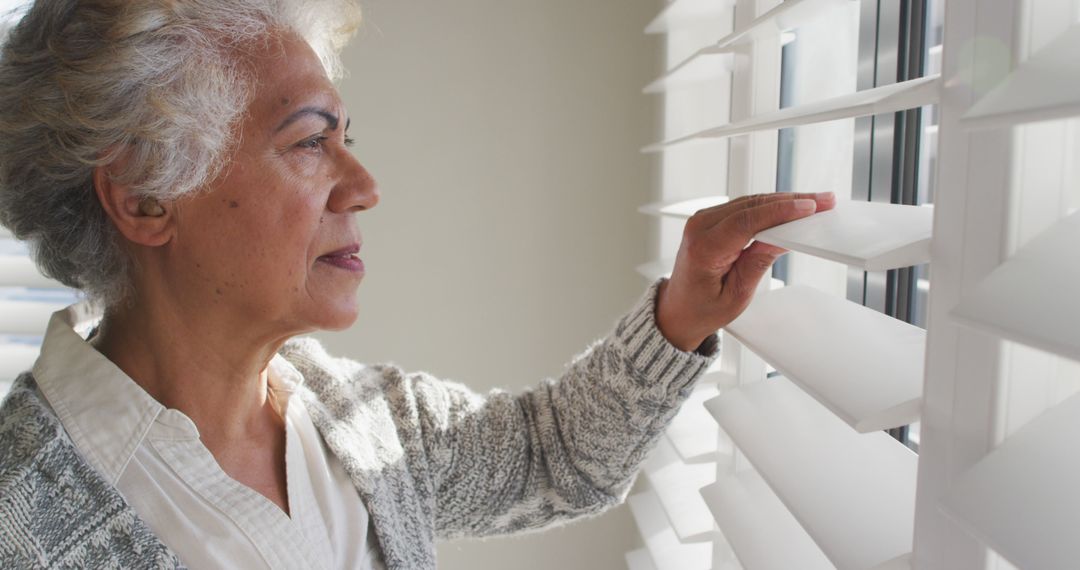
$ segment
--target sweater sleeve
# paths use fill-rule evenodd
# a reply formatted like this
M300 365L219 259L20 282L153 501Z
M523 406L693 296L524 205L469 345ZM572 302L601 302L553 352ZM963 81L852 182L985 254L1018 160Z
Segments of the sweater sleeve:
M440 537L487 536L535 529L583 515L595 514L622 501L638 468L689 393L694 381L705 371L718 353L715 334L694 353L683 352L670 344L658 329L653 314L658 281L632 310L618 322L613 332L572 361L560 378L547 381L517 396L497 390L481 396L456 383L440 381L422 373L408 376L434 494L435 531Z

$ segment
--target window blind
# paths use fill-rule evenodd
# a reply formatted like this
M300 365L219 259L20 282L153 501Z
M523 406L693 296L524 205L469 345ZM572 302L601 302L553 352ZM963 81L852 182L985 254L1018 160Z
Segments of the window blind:
M657 216L663 216L681 219L688 219L699 210L721 205L728 201L728 196L706 196L706 197L683 200L677 200L651 203L639 208L640 213Z
M911 551L917 462L915 454L883 432L860 434L815 401L796 385L781 377L749 384L727 392L706 404L718 422L808 534L837 568L870 568Z
M29 252L25 244L17 241L5 230L0 229L0 394L6 394L11 384L19 374L30 369L38 354L47 323L52 313L78 300L74 292L42 276L37 270L29 256Z
M756 235L754 239L791 250L838 262L867 271L883 271L929 262L933 217L932 208L872 202L847 201L841 203L833 210L764 231Z
M936 102L939 83L938 77L926 77L861 91L803 105L760 114L742 121L737 121L645 147L643 152L657 152L676 144L742 135L758 131L782 129L835 120L887 113L918 107Z
M716 481L716 462L720 457L711 457L712 461L685 462L667 439L662 439L643 468L645 475L656 494L671 526L679 540L685 543L709 540L715 528L714 521L705 504L701 500L697 490Z
M789 0L733 31L714 43L697 50L689 57L675 65L656 80L644 88L644 93L661 93L670 89L686 86L720 77L724 73L730 71L734 55L738 47L780 29L788 28L817 15L827 6L845 0ZM670 32L674 28L719 18L725 8L729 9L734 2L715 1L710 4L705 0L678 0L671 3L646 29L646 33ZM693 18L694 11L702 14L702 18Z
M634 520L638 527L649 554L657 568L679 568L687 570L707 570L713 567L711 557L712 546L707 542L684 542L680 540L675 531L668 522L662 505L655 492L650 489L642 493L630 496L628 502Z
M51 281L40 275L29 256L29 252L26 245L13 239L8 232L0 230L0 272L0 287L49 287L54 285Z
M964 127L975 129L997 128L1035 121L1065 118L1080 114L1080 60L1077 56L1080 51L1080 24L1074 24L1019 65L990 92L983 96L963 115L961 122Z
M1016 252L972 289L951 313L958 321L991 334L1076 360L1080 360L1080 264L1067 263L1076 257L1075 249L1080 242L1080 213L1074 213L1062 219Z
M924 330L843 299L803 285L792 285L757 297L744 314L726 328L730 336L763 358L856 431L865 434L917 422L921 397L926 334Z
M6 228L0 227L0 399L6 394L17 375L29 369L38 356L41 340L51 313L75 301L75 293L40 275L29 256L29 252L25 244L15 240ZM28 6L26 0L0 0L0 38L6 34L6 30L21 18Z
M798 252L789 281L767 280L748 310L724 330L724 357L715 374L702 380L644 470L651 489L638 498L634 517L655 568L683 568L666 552L710 537L700 519L704 503L714 524L710 568L736 563L743 568L855 568L906 567L912 550L918 457L882 430L919 420L926 335L923 330L844 299L846 267L878 272L930 261L934 208L842 201L834 211L763 232L755 238ZM935 104L942 84L936 75L858 91L854 90L854 58L835 83L813 90L786 108L778 108L779 50L797 36L809 53L852 53L860 3L847 0L789 0L785 3L737 1L721 39L694 47L683 38L701 36L668 22L669 48L689 52L689 57L668 54L674 65L644 91L664 94L668 118L694 113L693 90L728 82L731 113L726 122L694 128L693 120L670 120L666 130L677 134L642 150L658 153L665 166L665 188L674 187L674 195L639 209L669 225L682 224L693 212L741 194L775 189L777 131L798 128L804 144L852 149L852 119ZM672 184L669 169L695 175L694 160L714 160L727 158L726 192L695 196L679 189L693 184ZM842 190L827 184L829 168L796 167L794 186L800 191ZM681 232L669 231L673 236L658 258L637 268L648 279L670 274L674 247ZM673 448L677 437L685 449L697 438L696 456L710 459L699 463ZM677 478L695 493L671 491ZM700 143L725 144L697 152ZM838 45L828 36L851 34ZM713 452L701 452L701 445L716 446ZM700 469L715 462L714 473ZM780 375L765 377L774 366ZM702 404L710 416L699 415Z
M1021 429L962 476L943 502L946 511L959 520L988 545L1022 568L1068 568L1080 560L1080 544L1074 533L1080 526L1075 487L1080 477L1080 458L1076 453L1075 435L1080 432L1080 394L1047 411Z
M643 549L638 549L626 553L625 557L629 570L655 570L656 568L647 550Z
M757 472L748 470L701 489L701 493L720 528L745 568L796 568L808 570L833 570L833 566L787 508L776 496Z
M727 379L718 379L716 384L707 382L697 386L684 404L683 411L674 418L665 435L681 461L687 464L706 462L715 463L721 456L730 457L733 452L730 440L721 437L715 427L715 423L704 407L704 402L720 394L717 384L727 384L731 382L730 375L721 368L720 364L716 365L707 373L711 375L723 375Z
M965 566L984 564L999 568L1063 568L1076 566L1080 553L1073 532L1080 523L1080 494L1074 485L1080 470L1073 443L1080 424L1080 343L1075 320L1080 313L1076 293L1080 280L1080 259L1073 248L1080 233L1080 168L1080 83L1076 53L1080 46L1080 1L1044 0L949 8L960 42L970 37L992 38L1008 61L976 91L953 89L942 110L942 175L955 183L955 193L937 215L948 215L957 226L947 230L951 246L941 250L940 257L951 264L964 259L967 270L945 281L947 298L931 324L930 334L943 342L929 345L926 406L951 411L932 426L920 481L920 505L917 532L925 546L916 549L917 560L952 559ZM970 66L973 54L959 52L950 57L946 49L946 69L958 76ZM981 213L970 202L981 202Z
M699 25L712 20L721 20L734 4L734 0L679 0L670 2L652 22L646 27L645 32L649 34L655 34L666 33L674 28Z
M844 190L820 163L848 153L851 119L937 105L923 114L926 149L916 176L936 193L934 208L841 202L836 211L764 232L756 238L791 249L785 282L765 284L746 313L724 330L724 363L693 394L653 459L647 477L655 511L636 510L635 519L649 539L636 555L658 569L686 567L663 553L655 536L666 536L665 549L677 549L701 538L674 529L689 507L658 495L680 471L691 488L709 479L686 468L716 461L716 475L699 492L715 523L710 567L970 570L1074 567L1080 558L1080 544L1071 536L1080 525L1080 463L1073 449L1080 418L1080 255L1080 80L1080 0L929 0L932 11L944 5L943 34L929 53L931 75L856 90L847 69L824 52L847 53L853 13L875 2L753 1L715 2L707 17L664 18L690 6L689 0L675 0L647 31L668 34L669 70L645 90L665 96L665 141L647 147L664 165L662 200L640 209L662 221L658 259L638 268L649 279L669 273L682 224L698 205L776 187L778 129L793 135L796 149L791 183L796 191ZM925 331L844 299L835 267L877 272L928 263L934 279L918 273L916 295L933 295ZM781 52L792 41L798 43L798 79L806 80L808 67L824 78L801 86L794 102L777 105ZM922 422L918 457L881 430L918 420ZM727 116L695 92L726 92ZM701 404L718 426L715 434L702 423ZM864 13L854 21L873 26L876 15ZM765 379L771 363L780 373Z

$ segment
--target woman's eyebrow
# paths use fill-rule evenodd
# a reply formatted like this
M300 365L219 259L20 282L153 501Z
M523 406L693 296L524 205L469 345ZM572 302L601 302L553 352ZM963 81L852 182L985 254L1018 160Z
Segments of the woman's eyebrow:
M279 132L300 118L306 115L316 115L326 120L327 123L331 130L337 130L339 124L339 120L338 116L325 109L316 107L305 107L296 111L285 118L279 126L275 129L275 133Z

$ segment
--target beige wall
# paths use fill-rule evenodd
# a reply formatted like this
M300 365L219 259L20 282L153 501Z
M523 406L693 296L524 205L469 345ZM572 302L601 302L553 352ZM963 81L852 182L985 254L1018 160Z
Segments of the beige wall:
M654 161L637 150L655 136L657 101L639 93L660 67L660 43L641 32L659 7L659 0L372 0L366 3L365 27L344 54L351 75L340 86L351 114L356 153L381 183L382 203L360 217L368 275L360 289L361 317L348 332L322 335L332 352L368 361L393 361L406 368L466 382L480 391L498 387L519 390L558 372L571 357L608 330L618 316L635 301L647 285L632 269L648 258L652 226L635 208L651 198L655 186ZM440 569L623 569L622 553L636 543L634 525L624 505L599 518L527 537L441 545Z

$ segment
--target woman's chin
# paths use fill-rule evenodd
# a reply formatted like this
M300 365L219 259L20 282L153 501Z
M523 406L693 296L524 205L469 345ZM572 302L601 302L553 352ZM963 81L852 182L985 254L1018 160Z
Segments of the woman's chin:
M339 281L309 281L303 301L305 307L304 312L309 318L305 320L314 328L333 331L346 329L353 325L357 318L359 311L358 293L359 279L350 283L343 283Z
M321 330L336 331L347 329L353 325L358 317L359 308L355 293L344 299L335 299L320 308L318 316L314 321L313 326Z

